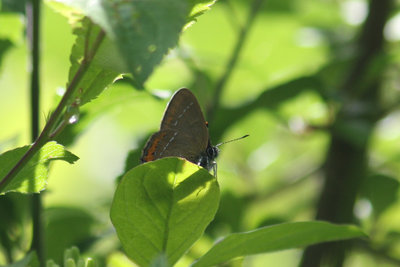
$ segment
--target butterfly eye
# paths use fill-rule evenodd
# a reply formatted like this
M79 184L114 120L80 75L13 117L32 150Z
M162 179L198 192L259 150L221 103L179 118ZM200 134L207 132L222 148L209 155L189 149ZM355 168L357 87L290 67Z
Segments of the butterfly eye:
M212 146L208 146L207 150L206 151L208 157L212 159L216 158L218 156L219 150L217 147Z

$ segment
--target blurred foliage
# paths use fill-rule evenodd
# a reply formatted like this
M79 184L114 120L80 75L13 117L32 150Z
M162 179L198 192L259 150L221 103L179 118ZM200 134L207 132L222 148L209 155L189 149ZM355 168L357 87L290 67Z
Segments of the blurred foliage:
M80 250L76 247L72 247L68 249L65 249L63 259L63 264L60 266L69 267L96 267L97 265L95 261L91 258L87 258L83 256L80 255ZM49 260L46 264L47 267L59 267L60 265L55 263L53 260Z
M360 185L354 208L354 219L370 237L369 241L355 243L343 266L398 266L400 262L400 202L399 198L400 166L400 99L399 66L400 62L398 5L392 10L384 31L385 42L382 54L375 57L360 80L360 90L380 78L379 93L375 98L379 105L372 105L356 95L350 97L342 88L359 52L357 43L368 8L368 1L341 0L336 1L300 0L282 1L265 1L254 18L232 72L223 84L218 107L209 121L210 135L214 144L247 134L250 138L221 146L218 162L218 179L221 190L221 202L215 218L204 235L176 265L186 266L209 249L214 240L231 233L284 222L312 220L315 216L324 176L324 164L331 140L331 128L352 144L366 146L365 178ZM192 89L206 112L216 98L215 91L229 65L240 32L245 27L252 1L238 0L220 0L193 25L182 33L178 46L170 51L142 88L127 78L116 82L95 99L80 109L78 124L68 125L56 140L82 159L72 166L56 163L51 169L48 189L45 197L48 256L60 264L66 247L77 244L84 255L91 255L107 266L130 266L131 262L121 253L108 213L116 183L115 179L137 164L144 143L148 136L157 129L170 94L182 87ZM3 1L1 5L0 26L0 123L0 147L3 151L28 144L29 121L26 64L26 44L22 14L23 1ZM66 19L43 4L42 31L42 124L46 113L58 103L68 77L69 58L74 39ZM26 202L13 194L0 198L0 252L0 264L22 259L29 247L30 225ZM241 263L245 266L295 266L300 262L301 250L297 250L247 257ZM371 113L376 117L372 123L362 116ZM348 117L335 125L339 113Z

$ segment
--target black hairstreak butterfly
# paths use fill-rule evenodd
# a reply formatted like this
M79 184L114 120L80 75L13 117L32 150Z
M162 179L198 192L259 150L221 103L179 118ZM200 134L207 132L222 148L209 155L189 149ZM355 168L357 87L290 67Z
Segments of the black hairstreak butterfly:
M219 151L218 146L222 144L214 146L211 143L207 126L207 122L205 120L199 104L196 98L192 92L186 88L182 88L175 93L168 104L161 123L160 130L151 136L144 147L141 158L142 163L166 157L180 157L188 160L209 170L215 169L216 165L215 159L218 155ZM247 137L247 135L237 139Z

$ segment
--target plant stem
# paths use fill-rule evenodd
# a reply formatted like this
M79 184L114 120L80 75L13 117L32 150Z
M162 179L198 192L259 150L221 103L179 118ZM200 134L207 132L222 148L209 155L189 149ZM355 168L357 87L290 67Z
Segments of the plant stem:
M31 98L31 136L32 142L35 141L38 136L39 132L39 127L40 85L39 77L40 75L40 45L39 41L40 35L40 0L31 0L26 3L27 26L28 44L30 48L31 62L30 60L31 82L30 86Z
M40 95L40 7L41 5L40 0L31 0L26 3L27 27L28 43L30 47L30 52L31 58L30 62L31 78L30 90L31 106L31 138L32 142L36 140L39 134L39 117ZM41 267L45 266L46 253L44 241L43 212L42 200L40 194L32 194L32 219L33 235L32 239L31 250L36 251L39 261Z
M96 39L92 45L90 53L87 53L87 58L83 59L79 68L68 86L66 91L58 106L52 114L38 138L36 140L30 148L16 164L7 174L0 182L0 191L2 191L13 178L35 154L44 144L51 140L50 136L52 132L59 120L65 108L75 94L78 89L78 85L91 63L93 58L97 51L105 35L104 31L100 31Z
M235 67L247 36L250 30L256 16L264 0L254 0L247 17L246 23L240 32L236 43L231 56L228 62L224 74L220 78L216 84L214 91L214 96L210 105L207 110L207 117L210 123L213 120L215 112L218 109L222 92Z

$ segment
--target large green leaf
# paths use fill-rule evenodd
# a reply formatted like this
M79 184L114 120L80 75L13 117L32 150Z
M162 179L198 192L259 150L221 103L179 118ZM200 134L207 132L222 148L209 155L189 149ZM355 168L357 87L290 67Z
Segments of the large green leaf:
M142 86L145 81L153 71L154 67L160 63L163 57L168 51L172 47L176 46L180 33L186 25L209 8L215 2L210 0L150 0L146 1L130 0L121 1L119 0L97 0L88 2L84 0L57 0L68 6L75 8L79 10L102 28L113 43L110 46L109 56L105 56L109 61L113 61L112 66L118 65L118 70L132 73L137 85ZM120 57L115 53L113 53L119 51Z
M228 261L237 257L294 248L302 247L322 242L341 240L366 236L358 227L347 225L335 225L330 223L319 221L305 222L285 223L258 229L253 231L241 233L236 233L229 235L217 243L203 256L196 262L192 265L197 267L202 266L211 266Z
M127 255L140 266L148 266L161 255L165 255L172 266L202 234L215 215L219 201L219 188L216 178L211 175L204 169L185 160L176 158L165 158L156 161L143 164L129 171L123 178L116 191L111 209L111 219L117 231L118 236Z
M0 193L0 195L10 192L31 193L38 193L43 190L44 190L47 183L48 170L49 162L53 160L63 160L72 164L79 158L70 152L66 150L63 146L53 141L44 145L28 162L22 169ZM8 151L0 155L0 177L3 178L20 159L29 150L30 146L25 146Z

